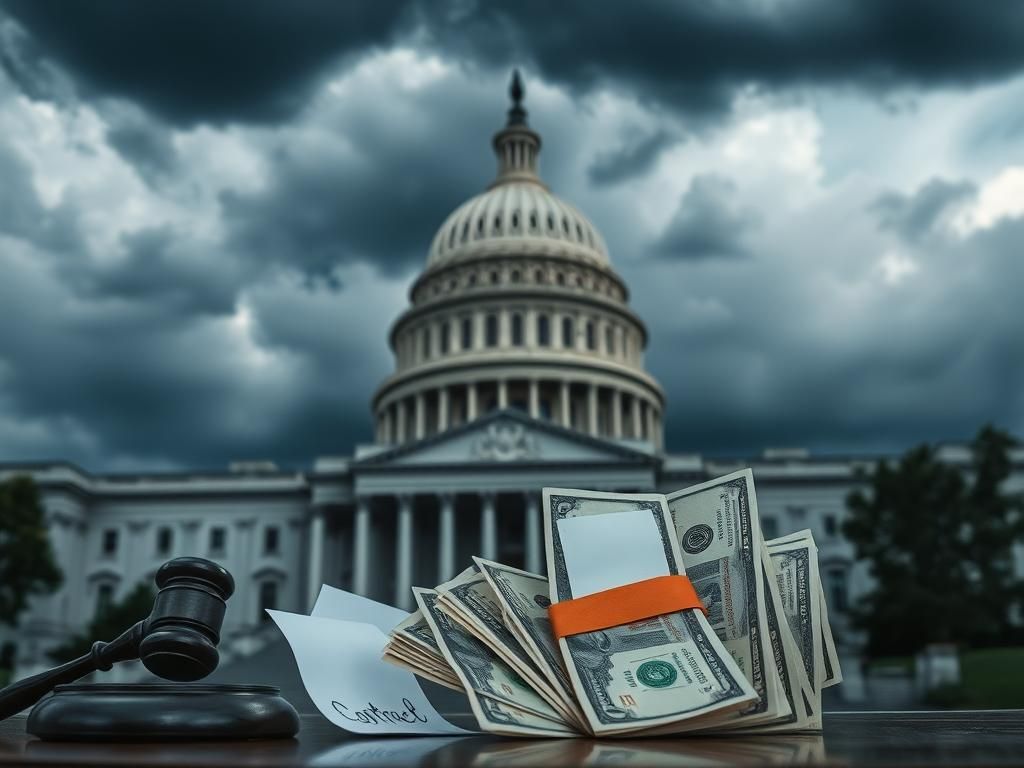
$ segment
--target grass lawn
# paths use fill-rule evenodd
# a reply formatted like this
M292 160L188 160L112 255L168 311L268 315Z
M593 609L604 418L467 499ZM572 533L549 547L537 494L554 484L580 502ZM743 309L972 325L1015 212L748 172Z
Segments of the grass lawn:
M963 688L966 695L965 707L1002 709L1009 708L1024 708L1024 647L1011 647L967 651L960 656Z

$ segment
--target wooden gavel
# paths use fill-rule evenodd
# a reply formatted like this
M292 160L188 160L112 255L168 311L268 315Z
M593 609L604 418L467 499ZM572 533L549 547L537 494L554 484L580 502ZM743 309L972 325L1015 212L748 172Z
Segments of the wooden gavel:
M218 645L227 601L234 591L234 580L228 571L216 563L197 557L182 557L166 562L156 573L155 580L158 590L151 614L109 643L95 642L87 654L53 669L21 680L0 691L0 721L34 704L56 686L72 682L93 671L108 671L114 663L138 658L155 675L171 681L192 681L201 679L215 670L219 661Z

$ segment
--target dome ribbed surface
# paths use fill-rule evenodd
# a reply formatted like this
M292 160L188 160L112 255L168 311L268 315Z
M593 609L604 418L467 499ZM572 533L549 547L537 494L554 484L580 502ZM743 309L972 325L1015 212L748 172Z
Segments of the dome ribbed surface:
M600 234L590 221L578 209L554 195L539 183L523 182L503 182L465 202L448 217L435 236L428 258L428 267L435 267L465 258L493 255L559 255L605 266L609 264L606 247Z

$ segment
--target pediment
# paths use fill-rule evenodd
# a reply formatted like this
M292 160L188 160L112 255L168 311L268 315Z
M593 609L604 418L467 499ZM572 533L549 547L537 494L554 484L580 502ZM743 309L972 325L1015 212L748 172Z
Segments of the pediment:
M499 411L439 435L379 452L357 462L360 467L396 467L537 464L649 464L656 460L650 454L614 441L591 437L528 416L517 411Z

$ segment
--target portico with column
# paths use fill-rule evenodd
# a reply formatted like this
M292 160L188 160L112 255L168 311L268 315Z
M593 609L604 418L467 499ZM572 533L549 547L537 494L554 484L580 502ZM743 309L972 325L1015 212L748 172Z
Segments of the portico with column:
M651 454L530 418L529 414L510 410L494 412L467 424L412 444L392 447L355 462L351 467L354 503L350 512L353 535L347 540L351 549L336 554L352 563L352 581L338 586L410 610L414 607L410 587L442 584L470 565L472 554L536 572L544 572L541 490L545 485L608 490L647 489L653 487L656 460Z

